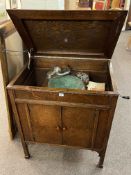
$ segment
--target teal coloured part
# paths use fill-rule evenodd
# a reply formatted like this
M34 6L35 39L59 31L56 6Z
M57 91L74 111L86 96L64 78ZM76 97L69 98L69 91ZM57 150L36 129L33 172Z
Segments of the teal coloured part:
M85 89L85 86L82 80L75 76L69 75L65 75L67 76L59 76L49 79L48 83L48 87L51 88L62 88L77 89Z

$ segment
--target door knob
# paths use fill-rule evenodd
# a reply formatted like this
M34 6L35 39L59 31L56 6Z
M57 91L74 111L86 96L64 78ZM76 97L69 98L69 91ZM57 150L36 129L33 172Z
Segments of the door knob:
M68 128L65 127L63 127L63 131L64 131Z
M57 131L60 131L61 129L60 125L59 127L58 125L56 128Z

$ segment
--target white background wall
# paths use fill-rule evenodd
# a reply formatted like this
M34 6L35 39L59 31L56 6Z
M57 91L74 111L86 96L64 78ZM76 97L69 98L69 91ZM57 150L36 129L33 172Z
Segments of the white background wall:
M22 9L53 9L51 10L55 9L53 10L58 9L64 9L64 0L21 0L21 5Z
M19 71L23 65L23 57L21 53L8 53L7 56L8 67L9 75L10 79L12 79ZM20 51L24 50L22 48L22 41L18 33L16 31L15 33L9 36L6 40L6 48L10 50ZM7 9L10 8L10 1L8 0L6 0L6 7ZM20 0L18 0L18 8L20 8Z
M10 80L15 76L18 71L19 73L19 71L23 65L23 58L22 54L15 54L9 53L8 55L7 53L7 58L9 74ZM1 125L3 121L3 124L8 122L7 117L8 119L8 109L6 105L5 95L3 79L2 75L1 62L0 65L0 123ZM16 50L21 50L22 52L22 42L20 37L18 33L16 31L13 35L9 36L6 40L6 45L7 49ZM6 4L7 10L10 6L10 4L8 0L6 0ZM8 132L8 127L6 128L7 130ZM7 126L9 125L5 125L3 126Z

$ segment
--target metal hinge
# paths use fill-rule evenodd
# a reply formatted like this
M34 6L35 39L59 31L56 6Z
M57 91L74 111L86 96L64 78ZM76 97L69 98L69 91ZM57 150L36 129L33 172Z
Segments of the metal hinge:
M28 69L30 69L31 59L32 54L33 50L33 48L31 48L28 52L29 61L28 62Z

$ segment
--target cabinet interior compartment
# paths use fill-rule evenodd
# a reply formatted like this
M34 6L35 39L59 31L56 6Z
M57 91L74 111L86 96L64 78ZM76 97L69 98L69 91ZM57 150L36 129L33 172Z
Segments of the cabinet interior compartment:
M109 64L110 64L108 60L102 60L96 59L98 60L92 59L73 59L65 58L67 59L53 58L39 58L35 59L35 57L32 62L31 68L29 69L26 67L17 78L14 84L15 85L31 86L40 87L44 87L48 88L47 72L52 68L55 66L59 66L62 68L68 66L71 68L72 72L83 72L88 73L91 82L92 81L101 83L105 83L106 85L106 91L113 91L113 87L111 79L110 70Z

